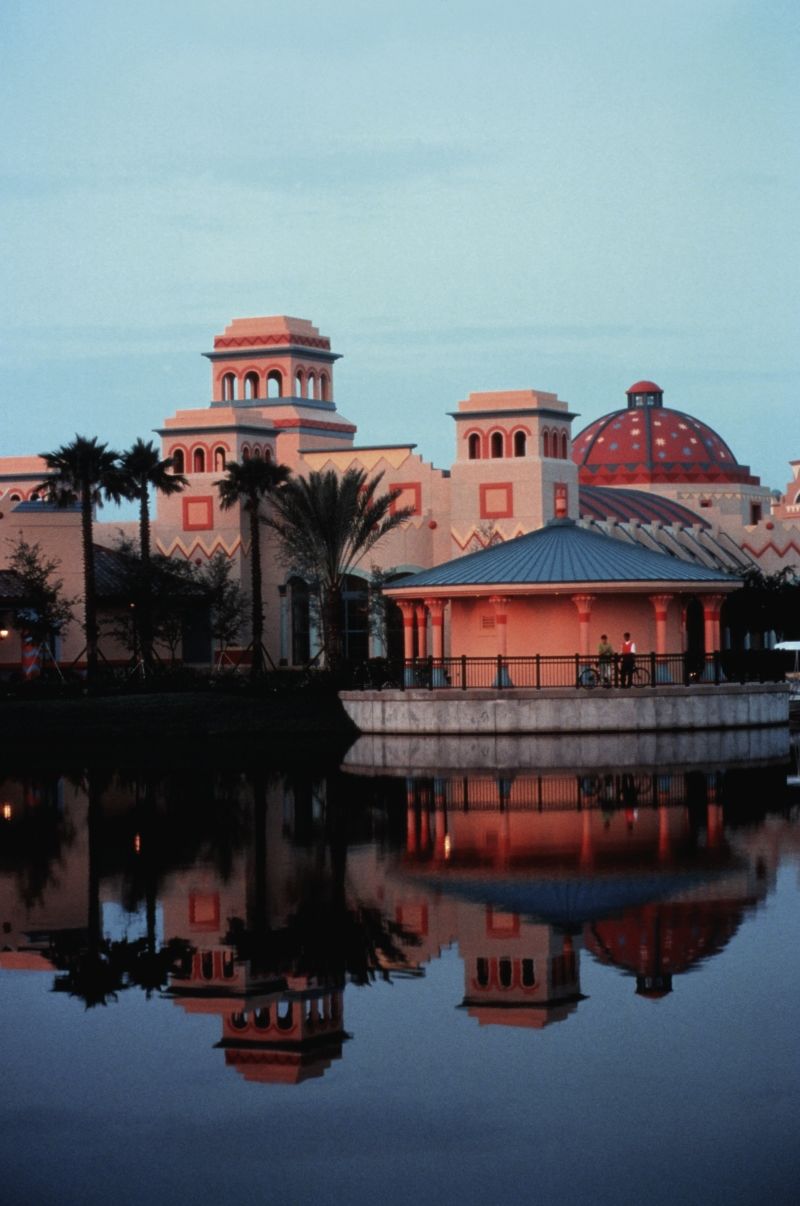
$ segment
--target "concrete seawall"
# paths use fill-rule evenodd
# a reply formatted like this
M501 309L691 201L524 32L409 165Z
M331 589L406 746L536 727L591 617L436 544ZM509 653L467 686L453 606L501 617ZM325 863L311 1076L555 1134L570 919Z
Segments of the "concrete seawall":
M789 688L787 684L722 684L588 691L568 688L541 690L398 690L341 692L341 700L347 714L362 733L403 734L478 734L485 735L681 731L789 726Z

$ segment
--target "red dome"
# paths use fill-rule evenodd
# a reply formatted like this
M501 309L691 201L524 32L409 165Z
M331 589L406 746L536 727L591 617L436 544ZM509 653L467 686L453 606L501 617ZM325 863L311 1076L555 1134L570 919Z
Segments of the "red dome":
M589 485L631 485L650 482L671 483L689 482L714 484L727 482L759 484L759 479L751 475L749 467L738 463L729 447L713 429L688 414L658 405L617 410L593 422L573 439L573 458L579 467L579 482ZM659 387L641 381L627 393L660 392Z
M645 380L637 382L628 388L626 394L641 393L663 393L661 387L651 381Z

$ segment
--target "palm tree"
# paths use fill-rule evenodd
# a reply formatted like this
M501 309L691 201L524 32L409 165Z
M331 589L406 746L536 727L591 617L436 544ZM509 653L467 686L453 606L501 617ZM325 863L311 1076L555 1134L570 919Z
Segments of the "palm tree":
M344 580L381 539L413 514L410 508L391 509L401 491L378 492L383 473L369 479L365 470L350 468L340 477L335 471L313 472L306 478L293 478L274 500L273 514L266 521L278 534L287 561L318 590L320 601L326 663L329 669L336 670L341 658L341 609Z
M120 478L119 489L123 497L139 503L139 528L141 567L144 591L138 619L141 642L141 656L146 666L150 666L152 662L153 627L150 591L151 563L150 512L150 488L166 496L171 496L183 490L189 483L184 474L172 472L173 458L160 459L158 451L152 441L145 442L139 437L130 448L121 455L119 469Z
M251 630L252 644L251 679L257 678L263 670L263 621L262 574L260 540L261 504L269 497L275 504L289 483L290 471L288 467L255 457L243 462L229 461L226 466L226 476L216 482L222 509L227 510L240 503L249 518L251 581Z
M92 683L96 677L98 661L98 636L93 529L94 507L102 504L104 498L119 501L121 495L118 476L119 454L97 441L96 437L90 438L76 435L73 441L60 447L54 451L41 454L51 475L38 487L49 500L62 507L67 507L79 502L81 511L84 590L85 628L87 660L87 682Z

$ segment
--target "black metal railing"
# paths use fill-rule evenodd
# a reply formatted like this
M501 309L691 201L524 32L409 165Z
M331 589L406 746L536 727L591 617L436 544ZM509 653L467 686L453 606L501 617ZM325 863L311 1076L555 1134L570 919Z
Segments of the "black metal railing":
M662 654L614 655L608 659L577 654L560 656L541 655L521 656L418 658L398 662L376 659L355 670L352 686L356 689L441 689L464 690L476 688L498 690L513 689L578 688L588 690L608 688L641 688L657 686L785 681L786 660L775 651L719 652L711 654Z

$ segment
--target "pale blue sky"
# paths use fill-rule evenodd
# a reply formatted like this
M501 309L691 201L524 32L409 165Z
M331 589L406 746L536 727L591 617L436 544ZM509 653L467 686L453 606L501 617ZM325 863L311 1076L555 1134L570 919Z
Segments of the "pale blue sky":
M177 410L209 401L208 364L199 356L233 316L286 313L312 319L345 357L336 368L336 403L359 427L359 443L413 441L440 466L453 459L452 409L470 390L532 387L556 391L581 414L575 429L625 402L624 389L643 375L663 385L666 402L709 421L769 486L783 488L800 450L797 380L800 7L794 0L580 0L562 8L536 0L481 3L435 0L312 0L301 5L250 0L1 0L0 15L2 346L2 454L49 449L80 431L124 446Z

